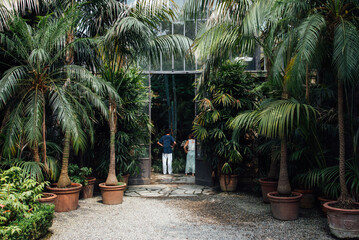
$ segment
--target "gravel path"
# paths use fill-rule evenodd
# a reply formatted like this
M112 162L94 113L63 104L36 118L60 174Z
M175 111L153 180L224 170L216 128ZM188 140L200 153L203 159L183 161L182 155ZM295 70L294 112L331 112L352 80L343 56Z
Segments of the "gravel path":
M325 219L318 210L302 210L300 217L297 221L285 222L274 220L270 214L270 206L261 202L260 198L241 193L231 195L225 194L179 198L151 198L125 197L123 204L110 206L101 203L101 197L97 197L79 201L80 206L78 210L65 213L55 213L54 226L50 229L53 233L51 240L84 239L88 240L143 239L261 239L265 240L300 239L334 239L328 234L329 230Z

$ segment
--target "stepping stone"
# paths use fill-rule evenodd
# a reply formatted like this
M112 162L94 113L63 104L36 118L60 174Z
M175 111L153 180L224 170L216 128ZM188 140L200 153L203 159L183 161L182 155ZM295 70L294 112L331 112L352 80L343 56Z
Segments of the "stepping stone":
M139 192L141 193L137 193L142 197L163 197L163 194L162 194L155 192Z
M125 196L132 197L140 197L140 195L136 192L128 192L130 193L126 192L125 191Z

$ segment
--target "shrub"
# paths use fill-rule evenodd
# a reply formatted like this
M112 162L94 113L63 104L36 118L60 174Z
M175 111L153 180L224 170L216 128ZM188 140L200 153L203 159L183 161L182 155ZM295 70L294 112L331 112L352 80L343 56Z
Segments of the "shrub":
M23 240L38 239L43 236L48 232L48 228L51 227L54 215L54 205L42 204L27 218L17 219L7 226L0 226L0 235L1 239L8 240Z
M13 167L0 173L0 236L4 239L35 239L44 232L46 232L48 227L52 225L53 210L53 206L47 207L43 206L36 200L40 198L44 187L47 183L39 183L32 179L26 177L22 169L18 167Z
M78 165L74 164L69 164L68 171L71 182L78 183L82 184L84 186L88 185L87 177L91 175L92 171L92 169L87 167L82 167L81 169Z

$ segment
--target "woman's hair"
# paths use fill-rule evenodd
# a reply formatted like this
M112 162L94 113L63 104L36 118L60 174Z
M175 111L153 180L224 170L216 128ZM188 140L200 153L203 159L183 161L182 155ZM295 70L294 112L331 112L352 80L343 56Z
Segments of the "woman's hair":
M194 137L193 133L190 133L188 137L189 137L189 139L195 138Z

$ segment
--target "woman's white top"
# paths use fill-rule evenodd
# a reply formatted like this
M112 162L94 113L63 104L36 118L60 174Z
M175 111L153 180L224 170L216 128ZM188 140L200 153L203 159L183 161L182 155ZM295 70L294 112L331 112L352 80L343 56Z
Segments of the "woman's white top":
M194 151L195 149L195 140L193 139L189 139L188 142L188 151Z

